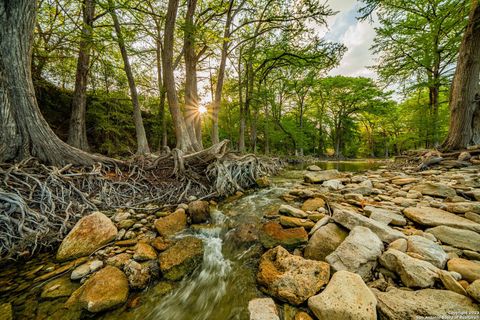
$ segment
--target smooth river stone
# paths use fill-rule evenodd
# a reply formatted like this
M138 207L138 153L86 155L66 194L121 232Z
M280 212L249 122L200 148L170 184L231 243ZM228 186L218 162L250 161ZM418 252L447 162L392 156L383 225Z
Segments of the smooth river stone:
M443 243L462 249L472 250L480 253L480 234L476 232L470 230L466 230L454 228L446 226L438 226L433 228L427 229L426 232L434 235L437 239Z
M441 226L443 225L461 229L465 229L480 232L480 224L476 223L472 221L458 216L452 213L439 209L428 207L411 207L404 209L404 215L411 220L419 224L432 227Z

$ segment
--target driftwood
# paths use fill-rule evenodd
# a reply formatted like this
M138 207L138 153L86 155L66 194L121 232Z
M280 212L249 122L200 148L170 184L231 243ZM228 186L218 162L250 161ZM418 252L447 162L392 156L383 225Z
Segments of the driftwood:
M62 239L78 219L87 213L97 210L112 210L116 208L129 208L151 212L159 211L166 206L185 201L190 197L203 198L230 195L237 191L254 186L256 178L275 173L280 167L280 163L272 159L261 159L253 155L237 156L227 151L228 140L199 152L186 154L175 148L169 154L135 161L127 169L97 164L91 167L76 167L69 165L62 168L43 165L35 159L28 159L16 164L0 164L0 257L14 257L26 250L31 253L40 247L48 246Z

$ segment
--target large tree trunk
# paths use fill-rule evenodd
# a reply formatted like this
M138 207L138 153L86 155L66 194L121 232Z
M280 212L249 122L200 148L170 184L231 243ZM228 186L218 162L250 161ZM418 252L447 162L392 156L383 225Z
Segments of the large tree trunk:
M163 70L164 72L164 81L167 93L168 104L175 130L176 142L177 148L185 152L190 152L194 150L190 137L188 133L184 118L179 107L178 99L175 84L173 61L174 33L175 29L175 24L178 7L178 0L169 0L165 23L164 42Z
M81 35L79 53L77 63L75 88L73 97L68 140L69 144L77 148L88 151L89 147L86 132L86 102L87 98L86 94L87 90L88 76L90 57L90 52L92 44L92 39L95 4L95 0L83 0L83 25Z
M59 139L50 128L42 115L38 106L32 81L31 66L31 58L36 9L36 2L29 0L16 0L14 1L0 1L0 162L7 161L18 161L31 156L36 156L42 161L56 165L64 165L68 163L83 165L90 165L97 161L107 160L105 158L91 155L83 151L70 146Z
M474 123L474 115L478 106L477 98L480 69L480 5L478 0L472 0L472 5L468 25L463 37L454 78L452 85L450 100L450 112L451 112L449 133L447 138L442 147L447 150L461 149L466 147L471 144L474 136L477 136L478 132L479 126Z
M184 30L184 49L185 71L185 110L184 110L187 129L194 148L197 151L201 150L201 131L200 134L200 142L199 139L198 130L201 130L201 124L199 127L200 115L198 108L199 104L197 82L197 74L196 65L197 61L195 51L195 26L193 20L196 8L197 0L187 0L187 9Z
M137 90L130 63L126 48L125 43L119 21L114 8L113 0L109 0L110 13L113 21L115 30L117 37L117 41L120 49L129 86L134 111L133 113L136 132L137 144L137 154L143 154L150 153L150 151L143 123L139 102Z
M162 55L161 32L161 26L159 22L157 25L156 52L157 76L157 81L159 93L159 121L160 131L159 146L158 148L161 153L167 146L167 135L165 115L165 104L166 92L164 82L162 76L162 70L163 72L162 63Z
M225 24L224 31L222 47L220 63L217 80L214 99L213 103L212 114L212 144L219 143L219 126L218 121L221 102L222 96L223 87L225 75L226 62L228 51L230 39L230 30L232 19L233 21L232 8L235 0L230 0Z

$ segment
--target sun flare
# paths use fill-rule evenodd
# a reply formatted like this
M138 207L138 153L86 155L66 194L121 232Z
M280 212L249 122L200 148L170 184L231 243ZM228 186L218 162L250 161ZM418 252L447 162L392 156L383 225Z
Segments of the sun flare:
M207 108L204 106L199 106L198 108L198 112L201 114L205 114L207 112Z

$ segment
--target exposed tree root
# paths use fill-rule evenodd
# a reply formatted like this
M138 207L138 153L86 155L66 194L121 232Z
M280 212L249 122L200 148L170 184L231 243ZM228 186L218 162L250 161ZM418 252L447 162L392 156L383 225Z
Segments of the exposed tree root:
M204 198L216 196L226 196L255 185L255 180L259 177L275 173L280 167L279 161L271 159L260 159L252 154L240 157L227 152L227 140L199 152L185 155L178 149L171 150L170 154L159 157L145 159L130 166L127 170L99 164L89 167L76 167L69 165L62 168L44 165L32 158L16 164L0 164L0 257L11 257L31 253L38 248L50 245L62 239L78 219L89 212L97 210L109 210L117 208L130 208L152 212L162 209L165 205L178 203L191 197Z

